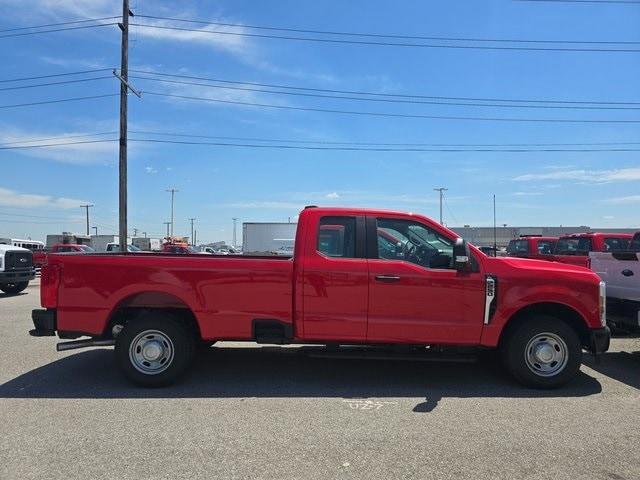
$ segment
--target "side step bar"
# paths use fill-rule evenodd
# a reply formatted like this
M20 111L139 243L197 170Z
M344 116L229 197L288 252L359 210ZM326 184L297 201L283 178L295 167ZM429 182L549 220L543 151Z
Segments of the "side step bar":
M82 348L90 347L111 346L115 346L115 340L112 339L108 340L102 340L86 339L84 340L77 340L65 342L57 343L56 348L57 352L64 351Z

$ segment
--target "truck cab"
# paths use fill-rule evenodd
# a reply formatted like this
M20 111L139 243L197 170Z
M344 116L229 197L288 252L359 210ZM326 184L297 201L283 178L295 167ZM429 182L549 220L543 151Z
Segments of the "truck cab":
M522 237L510 241L507 247L507 256L523 258L530 258L544 260L553 260L553 254L558 238L556 237L540 236L520 236Z
M628 249L633 236L632 234L618 233L604 233L594 232L592 233L584 233L565 235L558 238L554 252L554 260L563 263L582 266L589 268L589 252L614 252L623 251Z
M16 247L12 245L0 244L0 291L9 294L16 294L21 292L27 288L29 282L35 278L35 270L33 266L33 253L27 248Z

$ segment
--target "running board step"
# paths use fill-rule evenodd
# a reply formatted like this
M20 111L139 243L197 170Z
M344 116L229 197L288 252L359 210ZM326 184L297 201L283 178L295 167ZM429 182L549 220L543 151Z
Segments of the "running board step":
M458 363L476 363L478 359L476 355L470 354L457 354L425 351L413 352L399 352L387 351L376 349L366 349L336 348L338 349L317 350L313 350L306 352L307 356L314 358L353 359L405 361L439 362Z

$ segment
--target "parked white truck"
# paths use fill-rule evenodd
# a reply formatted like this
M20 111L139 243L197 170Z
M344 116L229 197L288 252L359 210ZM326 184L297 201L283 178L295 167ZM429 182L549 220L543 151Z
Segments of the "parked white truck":
M16 294L24 290L28 285L29 281L35 279L35 270L33 266L33 255L31 251L25 248L17 247L10 245L0 244L0 291L9 294Z
M630 328L636 330L640 329L640 232L637 232L632 240L629 250L609 253L605 252L590 252L589 256L590 260L591 270L600 276L607 286L607 320L615 326Z

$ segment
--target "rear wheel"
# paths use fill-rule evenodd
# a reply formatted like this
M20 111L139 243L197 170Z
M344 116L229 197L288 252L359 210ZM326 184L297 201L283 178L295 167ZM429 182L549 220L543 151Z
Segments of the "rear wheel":
M180 319L167 312L147 312L138 317L127 322L116 338L115 352L118 365L128 378L140 385L148 387L157 387L169 385L178 379L187 369L193 358L195 347L195 334Z
M27 288L29 281L25 282L10 283L0 284L0 290L7 294L16 294L21 292Z
M553 388L563 385L576 375L581 364L582 352L581 344L577 333L568 325L559 319L544 314L527 320L521 323L508 332L501 346L502 359L507 370L520 382L530 387L539 388Z

